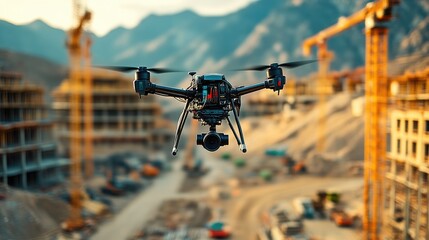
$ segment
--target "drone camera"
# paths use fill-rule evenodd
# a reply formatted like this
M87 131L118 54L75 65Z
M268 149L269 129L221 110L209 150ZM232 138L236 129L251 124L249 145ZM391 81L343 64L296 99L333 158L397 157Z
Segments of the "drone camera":
M229 143L229 136L223 133L219 133L212 131L208 133L197 134L197 145L201 145L207 150L212 152L217 150L221 146L228 145Z

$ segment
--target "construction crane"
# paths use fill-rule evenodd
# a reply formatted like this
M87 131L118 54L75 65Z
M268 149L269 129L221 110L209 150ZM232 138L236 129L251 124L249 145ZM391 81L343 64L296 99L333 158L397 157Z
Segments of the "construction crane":
M362 22L365 22L366 49L365 72L366 77L365 82L365 97L366 101L365 110L365 149L364 172L364 206L363 221L364 239L380 239L382 232L383 191L384 163L386 156L386 132L387 84L387 59L388 29L383 23L392 19L392 9L394 5L399 4L399 0L379 0L379 1L367 4L366 7L348 17L339 19L338 23L305 40L303 44L304 54L310 55L312 45L315 46L325 43L330 38Z
M193 136L197 135L198 127L198 120L194 119L192 119L190 124L191 124L190 130L188 135L188 139L183 158L184 164L184 169L191 173L191 172L195 171L199 171L198 167L200 167L201 166L196 166L196 163L194 154L195 144L195 140Z
M81 93L85 91L85 104L87 104L88 99L87 95L91 94L91 78L89 71L90 62L89 53L90 40L84 38L84 28L91 19L91 13L85 10L83 14L79 0L73 0L74 17L76 21L76 26L69 31L67 42L67 46L69 53L69 68L70 104L70 147L69 151L71 159L70 176L70 182L71 210L70 217L62 224L63 230L72 231L82 228L85 224L80 214L81 210L82 173L81 172L82 150L82 141L83 135L81 130L82 120L82 108ZM86 124L88 121L87 116L92 116L92 103L90 109L85 105L84 119ZM85 131L92 132L91 126L85 125ZM89 156L89 150L85 150L85 157ZM85 145L89 142L86 140Z
M325 39L324 41L317 43L318 50L319 68L317 86L317 91L319 102L318 132L318 140L316 145L316 149L319 154L323 152L325 148L325 144L326 124L327 114L326 99L328 94L331 94L332 90L332 81L330 81L328 74L329 74L330 64L334 57L334 53L328 50L327 43Z

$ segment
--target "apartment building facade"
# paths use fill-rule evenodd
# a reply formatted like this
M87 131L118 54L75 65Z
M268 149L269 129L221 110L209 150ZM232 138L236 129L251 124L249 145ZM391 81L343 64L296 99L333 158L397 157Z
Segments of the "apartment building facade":
M94 71L92 74L93 85L92 90L92 112L93 132L91 136L93 140L93 153L94 159L103 159L113 154L127 152L141 154L147 154L149 151L161 149L166 146L165 142L172 142L172 137L174 133L174 125L161 117L161 107L153 95L144 96L140 99L133 89L133 80L123 75L108 71ZM56 131L60 146L59 151L62 156L69 156L70 126L70 87L69 80L65 79L61 84L53 93L53 107L57 120ZM79 90L82 101L84 105L84 88ZM84 132L82 137L84 138L90 133ZM84 118L82 118L82 129L84 129ZM82 106L82 117L84 114L83 105Z
M67 167L69 160L62 158L57 158L56 149L56 145L53 138L53 121L49 119L47 114L48 108L43 99L44 90L40 87L28 84L23 81L22 76L18 73L0 71L0 182L12 186L26 189L55 183L63 180L62 169Z
M388 154L386 173L387 182L386 199L386 235L387 239L429 239L429 183L429 73L429 68L423 71L415 73L409 73L393 78L391 82L392 98L393 108L390 112L390 130L391 134L390 151Z

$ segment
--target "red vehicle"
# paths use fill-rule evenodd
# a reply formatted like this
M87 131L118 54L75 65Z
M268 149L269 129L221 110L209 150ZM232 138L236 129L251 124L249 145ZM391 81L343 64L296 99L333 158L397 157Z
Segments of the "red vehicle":
M212 238L227 238L231 235L229 227L224 224L226 223L220 222L213 222L209 224L209 237Z
M337 226L345 227L352 226L354 221L352 217L344 211L342 210L334 210L333 212L332 210L330 217L332 221L334 221Z

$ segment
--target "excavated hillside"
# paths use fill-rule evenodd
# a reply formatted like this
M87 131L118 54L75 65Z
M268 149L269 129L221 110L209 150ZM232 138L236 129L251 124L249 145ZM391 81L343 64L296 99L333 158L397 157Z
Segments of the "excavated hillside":
M364 120L362 115L358 116L352 114L352 103L354 99L357 104L358 108L363 108L363 97L358 94L354 95L344 92L333 96L328 100L325 106L326 125L324 133L324 151L320 153L316 152L317 147L318 135L320 130L318 122L321 115L320 107L317 103L312 107L300 108L290 111L283 112L281 116L250 118L245 119L242 124L245 135L246 143L249 151L244 155L238 151L233 135L229 132L230 138L230 145L224 151L231 151L236 156L244 156L250 163L265 159L264 154L266 149L270 148L279 149L286 149L288 154L296 161L303 161L307 165L310 172L321 174L326 174L341 175L352 166L360 165L364 157Z

